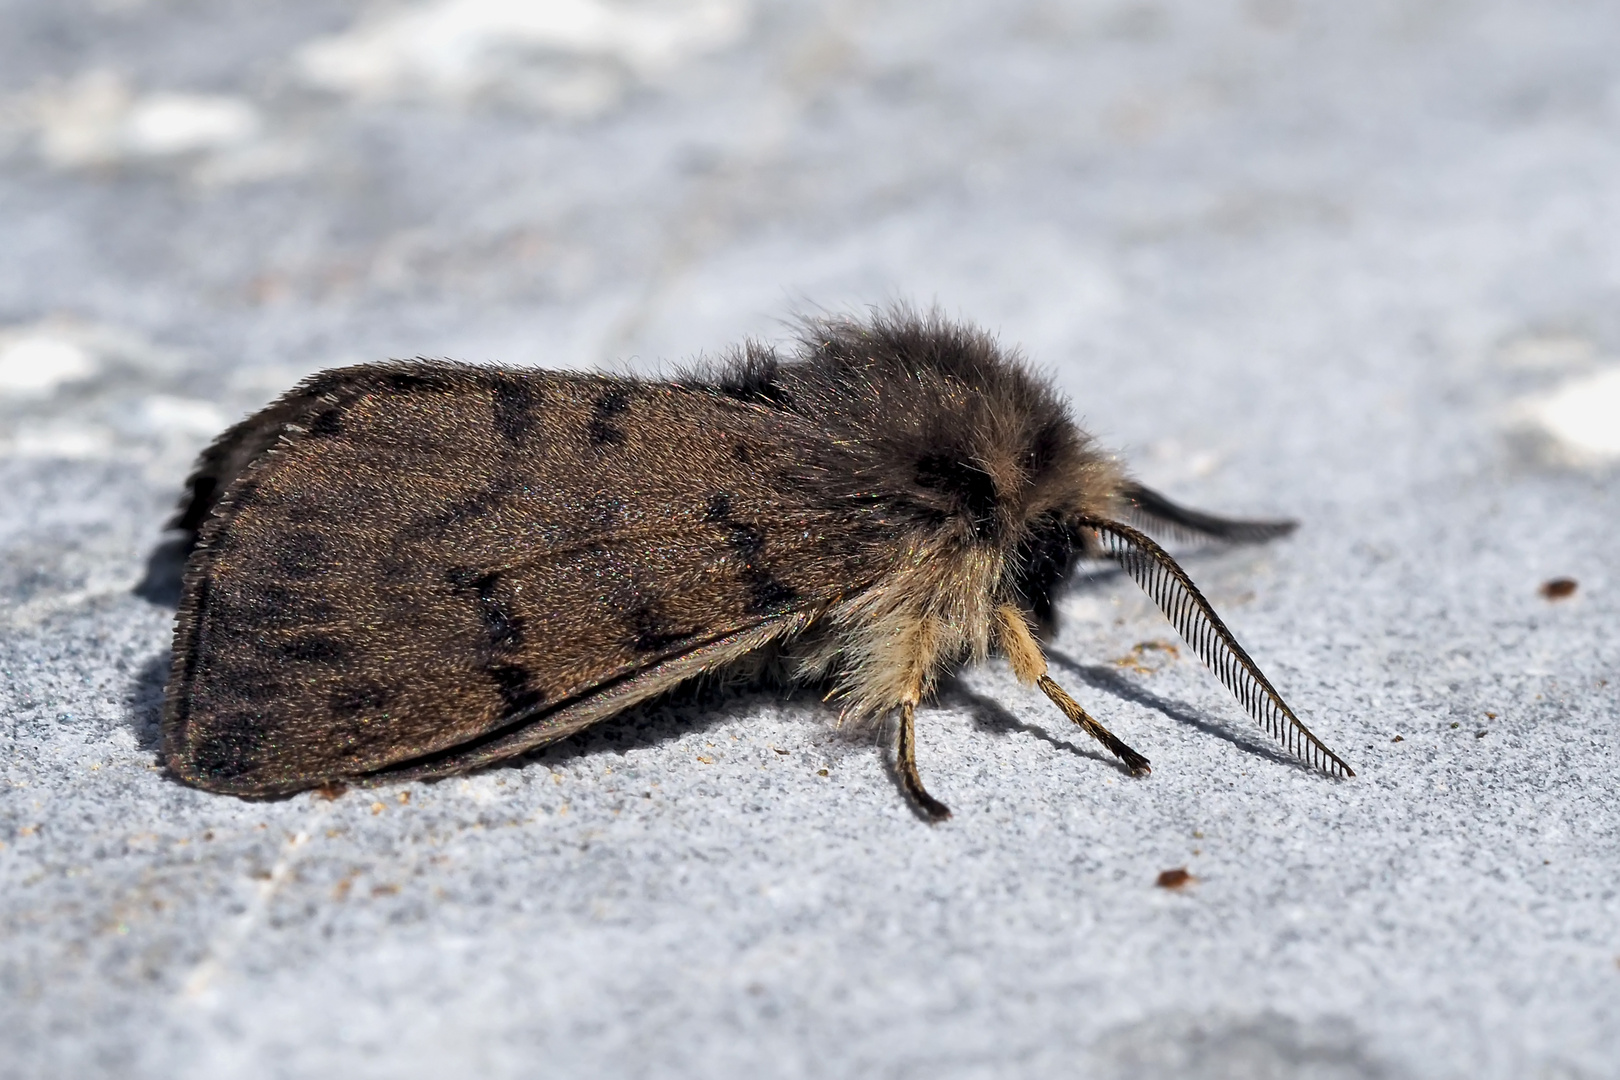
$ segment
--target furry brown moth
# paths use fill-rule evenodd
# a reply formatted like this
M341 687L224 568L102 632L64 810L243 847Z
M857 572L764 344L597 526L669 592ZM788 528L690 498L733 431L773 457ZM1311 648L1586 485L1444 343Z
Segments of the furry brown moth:
M432 778L471 770L542 747L693 679L772 656L794 679L828 684L849 719L897 716L896 771L906 792L931 819L949 816L916 774L914 711L951 665L995 652L1139 776L1149 762L1098 723L1050 677L1036 633L1052 626L1054 595L1081 557L1112 559L1142 587L1251 715L1298 757L1337 776L1354 773L1300 722L1179 565L1149 534L1247 542L1285 534L1293 523L1234 521L1185 509L1133 481L1074 424L1058 394L977 329L898 310L863 320L809 321L794 357L751 343L727 361L665 381L414 361L357 366L320 373L225 433L202 454L174 524L191 534L163 721L165 759L182 779L212 791L261 796L330 784Z

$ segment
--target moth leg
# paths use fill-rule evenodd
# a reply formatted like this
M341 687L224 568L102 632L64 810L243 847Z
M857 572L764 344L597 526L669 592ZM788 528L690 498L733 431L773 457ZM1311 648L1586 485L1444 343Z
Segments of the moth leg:
M917 770L915 758L915 745L914 716L916 701L908 700L901 704L899 728L896 750L896 767L903 787L907 794L927 815L931 823L942 821L951 817L951 811L947 806L934 798L924 788Z
M1049 676L1043 675L1037 679L1037 685L1070 719L1099 741L1124 762L1134 776L1145 776L1151 772L1149 760L1116 737L1093 718Z
M1058 684L1047 673L1048 665L1022 613L1013 605L1000 605L996 612L1000 631L999 642L1020 682L1035 685L1075 723L1119 757L1135 776L1145 776L1151 772L1149 760L1134 750L1096 721Z

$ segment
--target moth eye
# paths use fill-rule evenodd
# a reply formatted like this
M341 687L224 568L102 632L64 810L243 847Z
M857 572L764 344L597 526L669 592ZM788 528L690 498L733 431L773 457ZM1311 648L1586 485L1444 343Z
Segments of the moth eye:
M1031 521L1025 530L1009 575L1009 584L1022 598L1039 621L1046 622L1052 617L1053 594L1067 573L1075 555L1077 542L1074 532L1058 512L1048 512Z
M919 460L914 478L920 487L937 490L953 498L970 521L975 538L993 542L1000 530L997 513L999 500L994 481L987 472L960 454L952 452L930 454Z

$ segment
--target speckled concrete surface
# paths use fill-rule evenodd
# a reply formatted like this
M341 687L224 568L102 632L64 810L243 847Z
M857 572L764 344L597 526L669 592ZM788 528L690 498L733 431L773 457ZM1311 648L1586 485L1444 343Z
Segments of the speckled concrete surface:
M1599 1L818 3L723 0L386 3L8 0L0 5L0 739L0 1074L7 1077L572 1076L1620 1077L1620 640L1620 376L1620 8ZM1154 759L1152 778L1132 782L996 665L964 672L921 723L920 765L957 817L932 829L905 809L878 746L839 735L818 701L746 694L648 709L512 767L441 784L254 803L188 790L157 766L155 728L171 623L161 529L192 455L214 432L315 368L394 355L645 369L780 328L792 311L896 300L935 302L1022 345L1151 484L1209 509L1299 516L1300 534L1273 547L1198 556L1189 566L1297 710L1362 773L1339 784L1282 761L1194 661L1135 645L1168 639L1169 627L1117 576L1082 581L1053 648L1057 672L1104 721ZM1154 887L1159 871L1185 865L1197 880L1177 892ZM1579 583L1562 601L1537 592L1560 575Z

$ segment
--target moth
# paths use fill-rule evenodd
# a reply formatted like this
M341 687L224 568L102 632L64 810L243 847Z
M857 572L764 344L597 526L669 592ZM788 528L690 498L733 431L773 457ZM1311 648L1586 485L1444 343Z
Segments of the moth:
M995 654L1139 776L1150 762L1103 727L1050 677L1037 635L1054 626L1054 597L1081 558L1111 559L1146 592L1256 721L1304 761L1341 777L1354 772L1300 722L1183 570L1149 533L1242 542L1287 534L1293 523L1230 520L1186 509L1135 482L1075 424L1058 393L981 330L906 310L806 322L796 348L747 344L725 360L662 381L412 360L321 372L226 432L202 453L174 523L194 538L184 577L162 725L166 764L183 780L210 791L260 796L341 783L371 784L456 775L540 748L693 680L771 658L793 680L829 687L849 721L896 717L895 762L900 786L929 819L950 811L926 791L915 766L915 711L954 664Z

